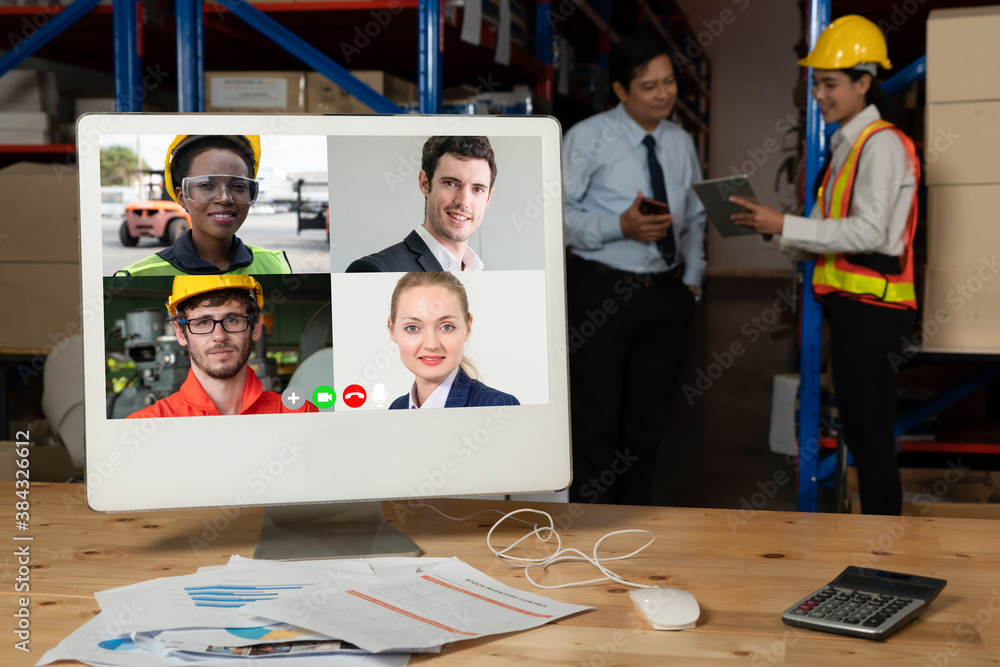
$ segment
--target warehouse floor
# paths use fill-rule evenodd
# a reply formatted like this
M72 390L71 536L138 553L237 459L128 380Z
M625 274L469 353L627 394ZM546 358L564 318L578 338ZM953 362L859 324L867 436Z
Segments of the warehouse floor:
M710 279L692 326L680 385L669 415L654 488L654 503L662 505L740 509L745 505L751 509L790 510L796 509L795 468L783 455L770 452L768 442L773 374L795 371L797 351L796 319L787 309L786 300L793 300L790 279Z

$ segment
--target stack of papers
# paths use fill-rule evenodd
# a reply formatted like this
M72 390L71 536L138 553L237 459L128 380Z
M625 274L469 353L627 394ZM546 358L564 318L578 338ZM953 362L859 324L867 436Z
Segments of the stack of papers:
M438 652L444 643L527 629L591 608L562 603L505 586L457 559L391 558L289 562L261 561L234 556L224 567L204 568L191 575L163 578L96 593L102 612L44 655L38 665L69 658L93 665L115 667L160 667L207 664L250 667L246 660L287 658L287 667L310 667L314 664L377 667L405 667L412 652Z

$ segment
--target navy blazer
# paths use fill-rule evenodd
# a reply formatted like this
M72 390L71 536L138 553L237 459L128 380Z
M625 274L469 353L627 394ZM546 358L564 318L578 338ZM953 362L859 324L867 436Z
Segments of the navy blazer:
M361 272L402 272L443 271L441 264L434 256L426 244L416 231L411 231L402 242L388 247L380 251L356 260L347 267L346 272L350 273Z
M465 371L460 367L450 390L444 407L470 407L520 405L519 401L512 395L493 389L478 381L471 379ZM393 401L389 408L390 410L409 409L409 394L405 394Z

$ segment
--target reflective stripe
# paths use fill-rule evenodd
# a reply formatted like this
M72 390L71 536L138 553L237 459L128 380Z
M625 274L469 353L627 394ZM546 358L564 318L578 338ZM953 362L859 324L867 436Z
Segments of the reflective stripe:
M291 268L284 251L262 249L255 246L247 245L254 259L250 265L227 271L219 271L218 274L244 275L267 274L292 274ZM168 276L185 275L182 271L163 259L159 255L153 254L115 273L122 276Z
M917 221L917 192L915 187L907 224L907 236L903 252L904 264L902 272L896 275L887 275L851 263L843 253L822 255L817 261L813 276L813 285L815 294L848 293L874 304L890 307L916 308L916 298L913 277L912 243ZM832 170L828 166L817 194L823 218L842 218L849 212L853 187L862 148L869 138L877 132L887 129L894 129L900 137L915 169L915 182L919 184L919 167L912 141L891 124L883 120L877 120L868 125L861 133L851 149L834 182L829 206L824 195Z
M849 205L861 149L871 135L878 131L893 127L891 123L882 120L878 120L871 123L862 131L849 153L834 184L829 211L825 202L824 191L831 171L829 168L819 191L819 196L824 218L837 218L844 217L844 213Z
M814 273L814 286L819 284L837 288L833 291L849 292L855 294L876 296L879 300L896 303L907 302L915 302L916 296L913 282L897 282L888 280L879 274L873 275L867 275L847 270L837 270L836 265L836 255L829 254L823 256L824 260L821 266L818 264Z

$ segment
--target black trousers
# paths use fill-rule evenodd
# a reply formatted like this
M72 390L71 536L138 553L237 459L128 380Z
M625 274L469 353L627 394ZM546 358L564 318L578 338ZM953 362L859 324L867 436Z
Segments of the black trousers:
M902 510L902 493L894 430L897 413L898 370L892 359L899 361L905 338L911 336L916 317L915 311L888 308L837 296L827 296L824 301L830 322L830 346L832 361L832 373L838 411L843 425L843 437L857 467L862 512L866 514L900 515Z
M676 388L695 297L681 281L679 273L643 275L623 273L599 263L571 256L568 279L569 350L574 479L570 491L570 501L649 505L658 449L663 437L669 403Z

